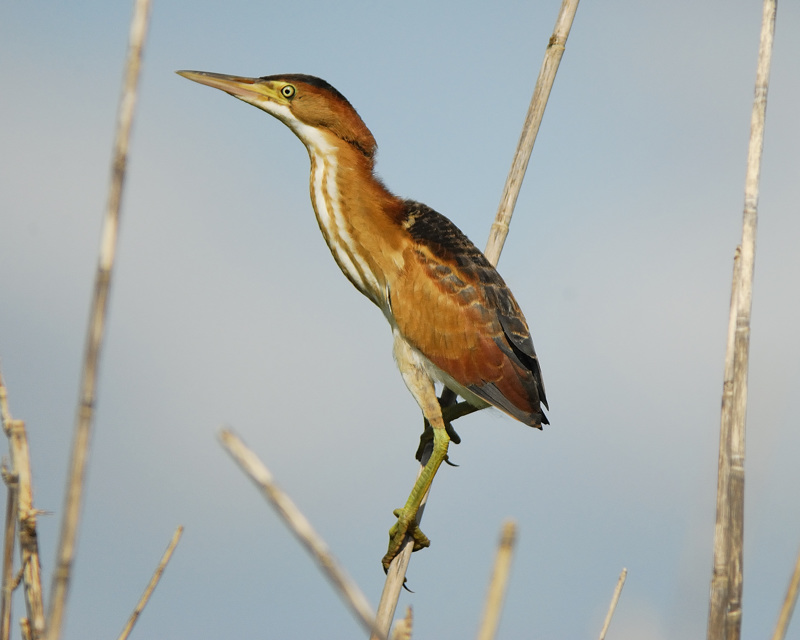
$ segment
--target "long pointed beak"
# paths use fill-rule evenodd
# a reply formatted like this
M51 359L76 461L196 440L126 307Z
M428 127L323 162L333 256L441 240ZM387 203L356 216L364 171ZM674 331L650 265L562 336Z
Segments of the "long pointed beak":
M279 95L272 87L256 78L252 78L198 71L181 70L175 73L188 79L223 91L246 102L255 103L261 102L265 99L274 101Z

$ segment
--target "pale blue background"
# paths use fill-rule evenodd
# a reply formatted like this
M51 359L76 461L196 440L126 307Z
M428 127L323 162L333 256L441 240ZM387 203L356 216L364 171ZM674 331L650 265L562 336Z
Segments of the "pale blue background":
M65 638L116 638L177 524L186 525L184 539L135 632L135 638L355 638L362 632L306 555L219 446L214 433L228 423L260 454L375 604L384 579L380 564L393 508L402 505L415 475L419 412L394 368L386 323L338 272L316 227L308 197L307 152L285 127L249 106L173 75L183 68L251 75L301 71L326 78L354 103L380 144L378 171L392 189L445 212L483 247L559 2L262 3L155 0L133 139L82 533ZM760 2L583 2L576 20L537 143L500 268L528 316L546 377L552 426L541 433L487 411L457 423L464 442L451 453L459 469L442 469L423 523L433 547L414 556L401 606L414 605L417 638L471 638L477 626L500 522L508 516L519 520L520 536L500 638L596 638L620 569L628 566L629 576L609 639L704 637L711 562L720 394L733 250L739 240L745 163L761 13ZM10 2L0 7L0 351L14 415L27 421L31 441L37 506L55 515L39 519L44 574L51 577L78 379L131 6L129 2ZM800 541L798 390L800 386L800 159L799 8L788 1L779 10L763 169L754 303L748 432L744 638L764 638L771 634Z

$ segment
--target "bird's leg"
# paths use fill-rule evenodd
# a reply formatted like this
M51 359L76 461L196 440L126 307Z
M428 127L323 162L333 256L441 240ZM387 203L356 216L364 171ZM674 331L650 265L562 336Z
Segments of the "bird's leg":
M460 444L461 438L452 426L452 421L458 418L478 410L479 409L465 401L461 402L457 402L457 394L445 386L439 399L439 403L441 408L446 430L453 444ZM433 431L427 418L424 418L424 430L420 437L420 443L417 451L415 455L415 459L422 463L425 448L433 442ZM445 462L454 466L458 466L452 464L446 457Z
M467 401L463 401L442 408L443 418L447 429L454 443L460 443L460 438L453 429L451 422L459 418L471 414L486 407L477 407Z
M420 440L418 448L415 454L415 459L421 463L427 446L432 445L433 439L433 431L428 420L424 417L424 425L423 432L420 436Z
M393 511L398 520L389 531L390 540L387 552L383 559L383 566L387 571L392 559L400 552L407 534L413 538L415 551L428 546L430 542L420 529L417 520L417 515L421 504L442 462L446 459L450 438L442 414L442 409L436 395L434 383L426 371L422 356L396 332L394 344L394 354L405 383L417 401L432 432L433 447L430 457L424 465L403 508Z
M455 395L446 388L439 400L446 431L450 438L450 441L454 444L460 444L461 439L452 425L452 421L464 416L480 410L483 407L477 407L465 401L459 402L455 402ZM415 457L418 461L422 462L425 449L433 440L433 431L426 417L424 420L424 430L420 437L420 442ZM444 461L452 466L459 466L450 462L447 457ZM452 403L446 395L447 391L451 394Z
M423 464L423 458L427 447L433 443L433 431L427 418L424 418L424 428L423 432L420 436L420 442L417 450L415 454L415 459ZM461 439L448 419L444 418L445 428L452 444L460 444ZM456 405L452 407L443 408L443 415L447 415L448 409L455 409ZM448 457L443 461L451 466L459 466L449 461ZM465 401L456 406L468 404ZM460 414L455 416L460 417Z
M392 560L399 552L407 534L414 539L414 551L430 546L430 541L422 532L416 520L420 505L430 486L441 464L447 457L447 452L450 440L440 416L437 420L432 420L433 452L418 477L404 507L393 512L398 521L391 528L389 534L390 540L387 552L382 561L385 570L387 570Z

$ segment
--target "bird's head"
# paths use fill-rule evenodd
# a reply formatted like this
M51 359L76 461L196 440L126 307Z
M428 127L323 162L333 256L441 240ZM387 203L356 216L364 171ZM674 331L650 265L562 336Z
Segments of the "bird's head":
M325 81L313 76L298 74L277 75L252 78L197 71L177 71L179 75L199 83L219 89L272 115L291 128L310 150L325 144L338 144L337 139L355 147L371 161L378 148L374 138L346 97Z

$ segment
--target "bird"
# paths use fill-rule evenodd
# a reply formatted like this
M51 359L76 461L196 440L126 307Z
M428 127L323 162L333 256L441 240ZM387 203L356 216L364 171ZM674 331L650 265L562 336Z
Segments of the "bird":
M394 195L375 173L377 142L351 103L328 82L312 75L289 74L248 77L189 70L176 72L189 80L223 91L271 115L290 128L307 149L310 160L310 196L318 225L336 263L347 279L382 311L392 330L394 358L406 385L421 409L432 449L404 506L392 512L397 519L389 530L389 546L381 562L386 572L410 535L416 551L431 544L417 523L418 510L442 462L448 461L448 443L460 441L449 422L457 415L492 406L524 424L541 429L548 421L543 409L549 409L540 367L526 319L507 284L480 250L448 218L424 204ZM460 414L437 396L436 383L463 399Z

